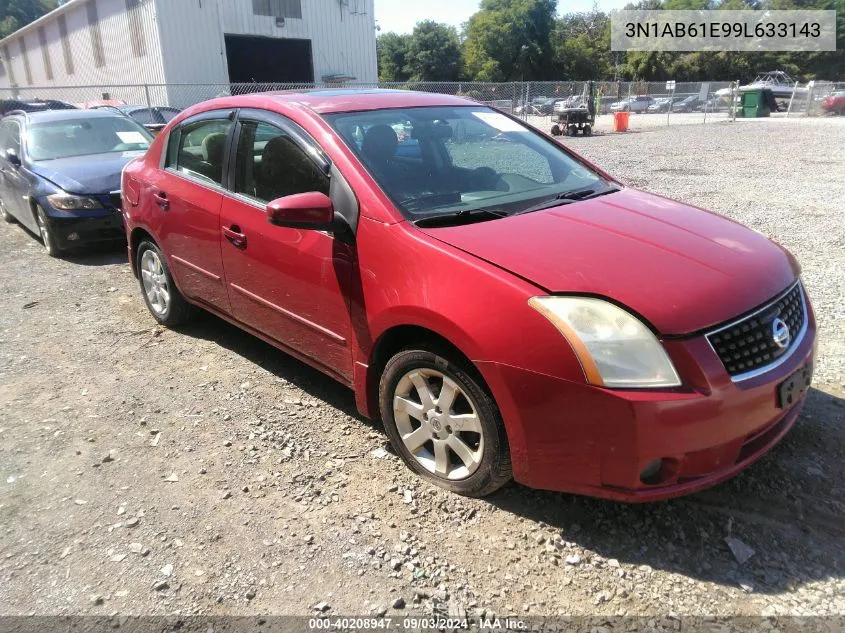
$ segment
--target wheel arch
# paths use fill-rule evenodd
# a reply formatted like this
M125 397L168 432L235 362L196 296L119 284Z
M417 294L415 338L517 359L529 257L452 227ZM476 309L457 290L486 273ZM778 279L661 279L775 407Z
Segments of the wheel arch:
M137 267L137 254L138 248L142 241L150 241L157 246L159 246L158 242L152 234L148 230L143 227L138 226L138 227L133 228L129 236L129 241L130 265L134 276L137 278L138 274Z
M381 333L373 344L368 361L364 397L366 410L361 412L375 419L379 419L378 387L383 370L389 360L401 349L417 344L423 344L430 348L439 349L455 355L468 371L472 372L488 392L492 392L481 372L471 359L469 354L447 337L439 332L424 326L408 323L391 326Z

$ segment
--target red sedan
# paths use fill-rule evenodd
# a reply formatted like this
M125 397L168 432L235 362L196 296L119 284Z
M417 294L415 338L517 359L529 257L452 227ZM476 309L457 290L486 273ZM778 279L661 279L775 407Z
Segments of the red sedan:
M474 496L489 494L513 478L528 486L630 501L656 500L692 492L730 477L764 455L795 423L811 380L816 326L794 257L764 236L711 212L626 187L547 136L513 118L465 98L403 91L315 91L298 94L256 94L217 99L189 108L171 121L146 154L124 168L122 190L130 259L152 317L169 327L186 321L198 307L224 318L352 388L362 415L380 418L398 455L418 475L451 491Z
M841 115L845 115L845 91L840 91L826 97L821 105L826 111Z

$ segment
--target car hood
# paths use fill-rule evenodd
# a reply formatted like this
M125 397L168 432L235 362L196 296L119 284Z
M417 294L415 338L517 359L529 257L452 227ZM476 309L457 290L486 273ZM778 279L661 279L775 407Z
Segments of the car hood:
M776 295L794 281L799 272L797 263L788 252L759 233L719 215L638 190L628 189L601 197L513 217L461 226L422 229L425 234L487 261L525 279L551 293L580 293L607 297L626 306L650 321L659 332L669 335L690 334L736 317Z
M145 153L142 151L97 154L33 162L30 166L30 170L52 182L65 191L80 194L104 193L120 190L120 177L123 166L131 160Z

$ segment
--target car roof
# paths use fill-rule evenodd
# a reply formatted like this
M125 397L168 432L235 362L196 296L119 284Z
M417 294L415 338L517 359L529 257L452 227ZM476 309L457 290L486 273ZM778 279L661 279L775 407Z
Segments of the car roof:
M313 90L254 93L216 99L207 102L203 110L218 107L248 107L267 108L269 102L300 104L320 114L412 107L457 106L466 106L479 105L474 100L448 95L402 90L378 89L313 89Z
M121 116L117 115L113 112L109 112L109 109L92 109L88 110L72 109L64 110L49 110L27 113L27 119L32 122L55 121L74 119L99 118L113 118Z

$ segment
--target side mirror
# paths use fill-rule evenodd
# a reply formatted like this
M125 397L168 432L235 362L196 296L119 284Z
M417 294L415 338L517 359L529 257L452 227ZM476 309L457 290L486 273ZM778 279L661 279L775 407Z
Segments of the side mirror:
M291 195L276 199L267 204L266 211L268 221L273 225L286 227L319 230L326 230L332 227L334 216L333 204L330 198L321 192L309 192Z
M15 150L10 148L6 150L5 155L6 160L14 167L21 167L21 160L15 151Z

